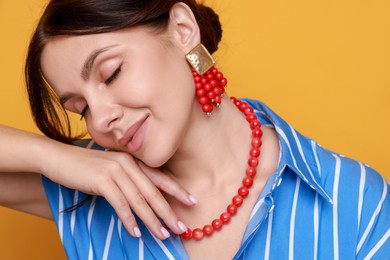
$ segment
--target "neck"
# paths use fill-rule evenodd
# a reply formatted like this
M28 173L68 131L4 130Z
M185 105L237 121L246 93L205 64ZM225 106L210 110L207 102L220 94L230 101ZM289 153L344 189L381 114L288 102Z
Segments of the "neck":
M164 169L176 179L186 189L194 194L202 194L207 195L207 191L219 192L232 184L235 188L242 177L246 169L249 150L251 146L251 131L249 125L244 116L229 99L228 97L224 97L221 108L215 110L211 116L207 117L201 110L198 104L194 104L194 112L187 132L183 139L182 143L173 157L165 164Z

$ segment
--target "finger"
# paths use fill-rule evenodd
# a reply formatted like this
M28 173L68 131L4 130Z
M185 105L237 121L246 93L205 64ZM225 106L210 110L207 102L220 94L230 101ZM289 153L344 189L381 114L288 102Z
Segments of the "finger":
M126 198L116 184L111 181L107 188L104 188L105 192L102 194L108 202L114 209L125 228L133 237L140 237L141 233L134 216L131 211L129 203Z
M129 171L127 177L119 176L117 184L123 192L130 203L131 207L144 222L155 232L157 226L156 221L161 225L156 216L157 215L161 218L170 230L177 234L181 234L187 230L187 228L179 219L169 204L157 188L142 171L137 165L137 170ZM165 230L160 228L163 235L166 235ZM131 184L134 188L129 188ZM135 195L134 191L138 191ZM130 183L130 178L132 183ZM151 217L152 214L154 218Z
M175 181L171 177L157 169L152 168L148 166L141 162L138 162L142 170L155 185L166 193L172 196L182 203L186 205L191 206L196 205L197 201L196 197L191 194Z
M155 236L162 240L168 238L170 235L168 231L164 228L144 196L137 188L134 184L130 184L130 182L124 187L120 188L127 200L131 208ZM126 182L121 181L121 186Z

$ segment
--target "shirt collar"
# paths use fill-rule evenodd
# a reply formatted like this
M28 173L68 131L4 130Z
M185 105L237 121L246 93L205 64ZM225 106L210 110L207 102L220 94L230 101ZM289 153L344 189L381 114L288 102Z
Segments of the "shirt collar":
M263 125L274 128L278 135L280 146L280 155L277 173L280 175L287 165L293 172L327 201L333 203L330 193L326 191L322 182L320 169L318 165L318 159L316 151L318 144L312 140L303 136L293 128L263 103L259 101L248 99L241 99L254 108L256 114ZM275 184L279 179L275 178Z

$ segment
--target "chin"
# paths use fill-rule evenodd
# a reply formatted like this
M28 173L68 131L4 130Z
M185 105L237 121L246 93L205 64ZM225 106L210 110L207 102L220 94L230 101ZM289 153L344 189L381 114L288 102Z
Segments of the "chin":
M142 154L135 156L145 164L149 166L149 167L156 168L162 167L171 158L173 154L172 154L167 151L163 151L160 149L155 149L151 152L149 152L143 151Z

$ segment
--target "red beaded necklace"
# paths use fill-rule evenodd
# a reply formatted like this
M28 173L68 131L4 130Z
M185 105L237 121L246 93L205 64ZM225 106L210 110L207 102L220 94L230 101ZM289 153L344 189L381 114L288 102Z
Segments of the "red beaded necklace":
M249 153L250 157L248 161L248 165L245 176L242 181L242 185L238 190L237 194L232 199L232 203L227 206L226 211L221 214L219 218L213 220L211 224L207 224L202 228L189 229L181 235L182 238L199 240L206 236L211 236L214 232L220 230L225 224L230 223L231 217L235 215L238 209L242 204L244 199L249 195L249 189L253 184L253 178L256 174L256 168L258 164L258 158L260 155L260 148L262 144L261 138L262 136L261 124L254 112L253 108L249 106L246 102L237 99L231 96L231 101L235 104L240 111L244 113L252 131L252 135L251 148Z

